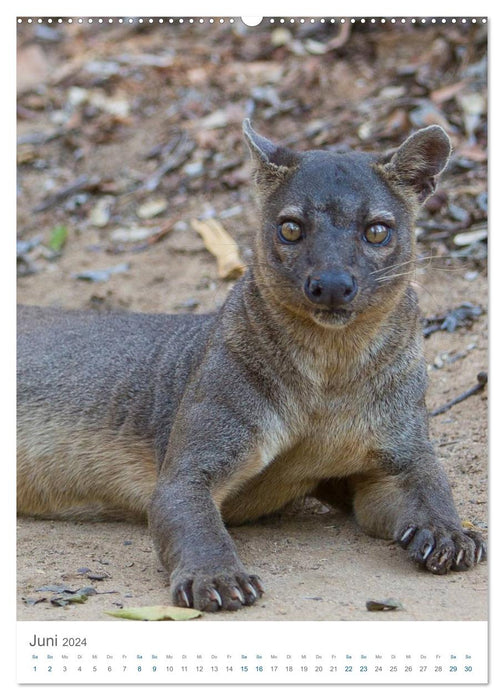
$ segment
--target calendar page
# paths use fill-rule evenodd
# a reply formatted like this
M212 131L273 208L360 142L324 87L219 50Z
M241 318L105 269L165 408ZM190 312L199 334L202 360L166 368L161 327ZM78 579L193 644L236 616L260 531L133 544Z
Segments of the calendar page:
M18 687L64 684L261 685L488 684L487 439L488 303L487 254L487 16L310 14L307 5L298 12L252 17L204 14L145 14L23 15L16 17L17 87L17 212L18 408L16 647Z
M392 683L477 684L487 683L487 624L483 622L396 622L397 628L391 632L385 622L296 621L248 623L242 621L231 624L232 641L220 622L211 622L195 632L189 625L169 626L167 634L147 622L138 622L133 631L114 624L105 630L100 622L67 623L18 623L18 677L22 683L103 683L292 684L388 684Z

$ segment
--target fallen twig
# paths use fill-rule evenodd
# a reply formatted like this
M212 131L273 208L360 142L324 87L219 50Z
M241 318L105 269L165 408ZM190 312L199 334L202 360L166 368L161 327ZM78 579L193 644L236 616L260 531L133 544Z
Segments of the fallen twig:
M156 190L164 176L170 172L178 168L189 159L196 146L195 142L190 139L186 133L182 135L161 165L146 179L139 189L141 191L152 192Z
M483 371L478 373L477 378L478 383L468 390L441 407L430 412L429 415L434 416L438 415L447 411L456 404L461 402L469 397L478 393L485 387L488 381L488 377L486 372Z
M341 24L339 33L335 38L326 43L326 50L336 50L342 48L347 42L350 37L351 31L351 25L348 21L347 23Z
M481 307L473 305L467 302L463 302L459 307L448 311L444 314L429 317L422 319L423 329L423 335L426 337L437 331L444 331L453 332L460 327L470 327L472 321L483 313Z
M96 188L100 184L101 178L99 177L90 177L84 174L62 189L42 201L33 209L33 213L38 213L46 210L57 204L69 196L83 190L91 190Z
M126 252L133 253L140 252L148 248L152 245L157 243L172 231L176 219L173 218L168 220L159 228L153 229L153 233L144 240L131 245L119 243L110 245L105 248L106 252L113 254L118 254ZM149 224L149 220L144 223Z

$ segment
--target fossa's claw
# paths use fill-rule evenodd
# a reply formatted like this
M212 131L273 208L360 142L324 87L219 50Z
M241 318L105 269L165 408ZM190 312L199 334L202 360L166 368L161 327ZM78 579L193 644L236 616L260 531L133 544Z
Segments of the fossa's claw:
M432 544L428 544L426 545L425 545L422 556L423 559L426 560L432 551L433 550L433 546Z
M245 599L243 595L243 594L239 588L235 586L235 587L232 588L232 591L236 593L236 596L232 596L240 601L243 606L245 603Z
M409 541L409 540L413 534L416 528L414 527L408 527L401 537L399 542L405 542Z
M245 591L250 593L254 600L256 600L259 596L258 592L255 589L250 583L246 583L244 587Z
M222 606L222 599L219 593L215 588L211 588L210 591L209 597L217 602L217 603L220 609Z

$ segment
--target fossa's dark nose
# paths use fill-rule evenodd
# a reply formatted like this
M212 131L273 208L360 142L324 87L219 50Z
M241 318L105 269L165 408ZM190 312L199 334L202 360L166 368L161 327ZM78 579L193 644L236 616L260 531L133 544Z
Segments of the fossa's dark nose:
M304 286L304 290L307 297L313 304L320 305L331 309L343 306L353 300L356 295L358 288L355 278L349 273L345 271L324 271L319 273L315 273L307 278Z

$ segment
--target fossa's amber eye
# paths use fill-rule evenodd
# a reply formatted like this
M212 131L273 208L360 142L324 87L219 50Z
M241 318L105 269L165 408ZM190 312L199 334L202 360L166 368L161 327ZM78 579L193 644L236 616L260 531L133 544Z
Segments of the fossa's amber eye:
M375 223L368 226L365 231L364 236L365 240L369 243L375 245L384 245L389 242L391 235L391 231L390 227L382 223Z
M298 242L302 237L302 228L297 222L291 221L284 221L278 228L279 238L285 242L292 243Z

